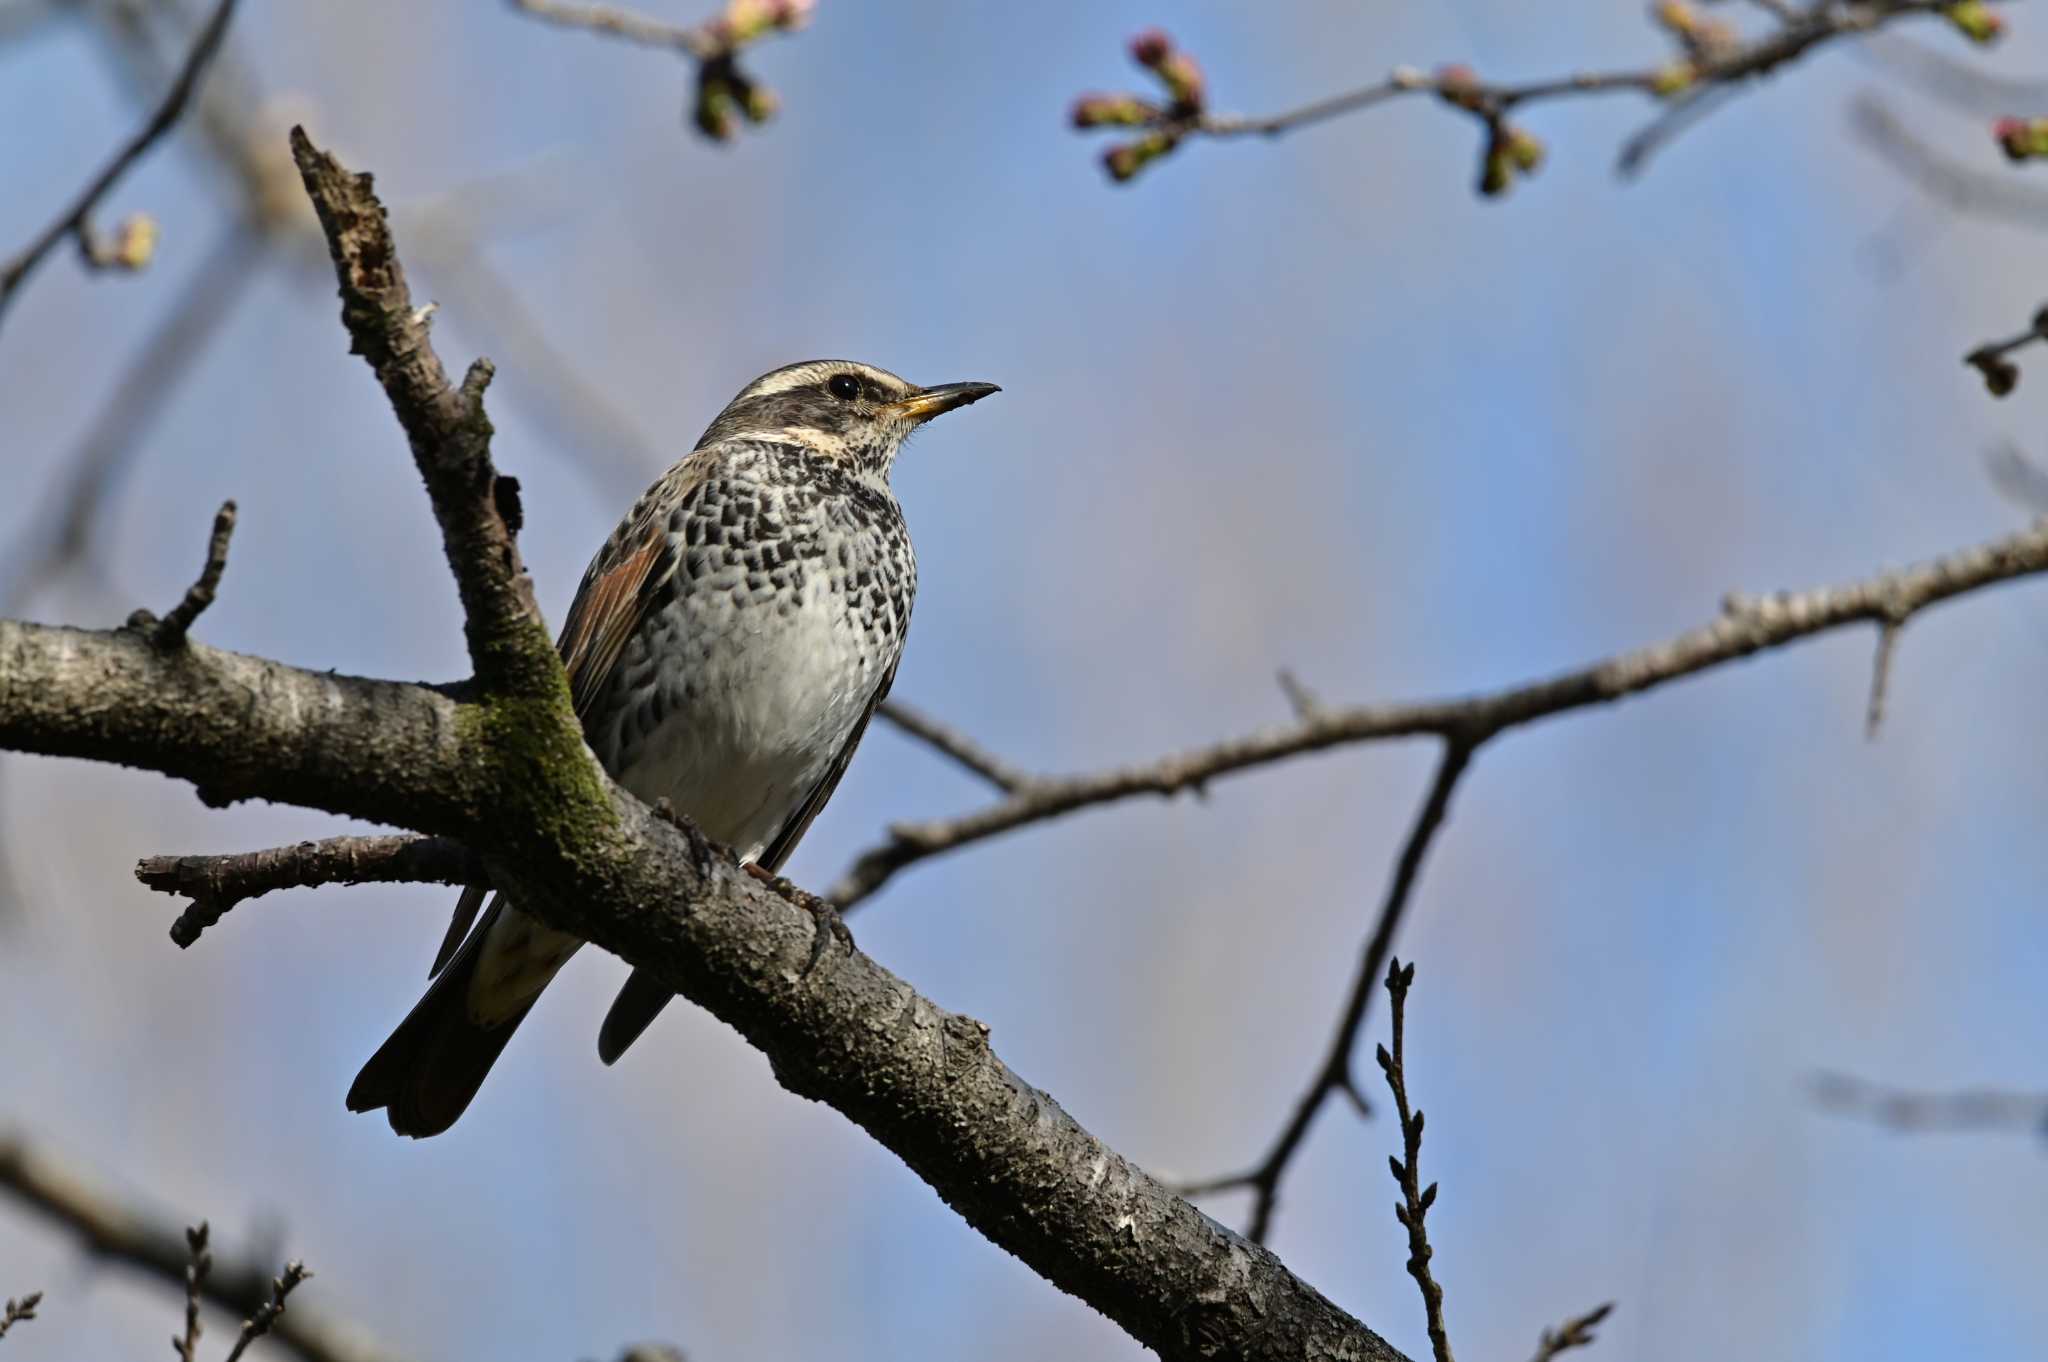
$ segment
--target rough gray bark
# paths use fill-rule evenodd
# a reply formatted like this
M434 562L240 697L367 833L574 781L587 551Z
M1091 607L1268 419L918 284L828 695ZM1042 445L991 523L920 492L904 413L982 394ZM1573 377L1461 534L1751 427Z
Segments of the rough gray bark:
M311 672L192 644L165 654L131 631L96 632L0 621L0 747L117 762L191 780L212 802L261 797L463 838L482 853L496 883L519 885L523 909L620 955L726 1021L769 1056L778 1079L793 1092L832 1105L898 1154L979 1231L1167 1357L1398 1359L1399 1353L1289 1272L1273 1254L1219 1225L1099 1140L996 1057L982 1024L940 1008L867 956L834 948L806 975L816 925L800 890L756 882L727 853L603 783L607 819L547 821L532 814L555 803L499 784L509 777L477 703L428 688Z

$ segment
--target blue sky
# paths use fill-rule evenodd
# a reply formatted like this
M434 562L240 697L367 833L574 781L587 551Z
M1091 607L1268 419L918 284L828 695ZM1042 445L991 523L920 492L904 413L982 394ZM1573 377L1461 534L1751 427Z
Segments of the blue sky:
M1954 219L1895 179L1848 135L1847 100L1880 74L1829 53L1748 92L1623 185L1611 157L1646 110L1626 98L1532 110L1552 160L1504 202L1472 197L1473 129L1427 102L1391 106L1278 142L1193 146L1119 190L1062 118L1072 94L1133 84L1123 39L1162 22L1205 62L1218 105L1265 111L1412 63L1459 59L1505 79L1647 61L1662 49L1635 4L822 3L811 31L761 48L754 66L785 98L775 123L715 149L681 126L686 71L661 55L535 24L496 6L379 4L248 8L234 50L278 109L380 179L450 362L492 353L498 460L527 487L526 554L551 617L623 507L749 377L797 357L851 354L924 381L991 378L1006 392L921 436L897 468L924 579L898 692L1028 767L1061 772L1136 760L1283 719L1282 665L1332 699L1407 698L1512 683L1671 634L1711 616L1725 591L1811 586L1934 554L2018 525L1981 470L1993 441L2034 442L2035 383L1994 404L1957 357L2025 323L2048 279L2048 237ZM1700 1359L1756 1347L1820 1359L2019 1356L2045 1333L2042 1148L2026 1138L1901 1138L1814 1112L1801 1084L1822 1067L1915 1087L2041 1083L2047 863L2039 681L2048 653L2039 588L2016 586L1943 608L1905 633L1883 736L1860 733L1872 639L1850 632L1504 737L1477 758L1398 948L1420 964L1409 1042L1453 1340L1468 1357L1528 1350L1542 1325L1613 1297L1602 1355ZM651 1336L705 1358L1136 1357L1128 1339L979 1238L857 1129L776 1087L763 1061L703 1014L676 1007L617 1069L594 1062L594 1030L623 967L589 952L556 984L455 1131L417 1146L341 1109L349 1078L418 992L450 899L435 888L328 889L254 905L181 954L128 868L140 854L238 848L338 830L333 819L269 806L210 812L170 782L101 768L8 759L5 833L28 902L0 926L0 1033L14 1039L4 1117L225 1234L273 1224L320 1275L305 1290L415 1356L596 1357ZM1315 1063L1431 756L1401 743L1301 761L1216 785L1207 800L1135 804L1067 819L908 871L853 921L862 946L947 1006L987 1020L1003 1056L1131 1158L1189 1177L1240 1166L1262 1149ZM97 573L43 594L38 618L105 625L183 589L219 499L241 502L234 566L200 633L212 643L365 674L447 679L463 670L456 603L399 435L299 242L270 263L160 418L102 522ZM160 258L137 278L85 277L61 254L29 284L0 328L1 543L17 540L135 348L226 228L231 200L194 144L152 156L112 199L163 221ZM1293 1268L1413 1354L1427 1350L1383 1166L1396 1133L1331 1109L1288 1183L1274 1245ZM6 182L0 241L26 240L138 116L88 24L59 19L0 48ZM64 1238L0 1214L0 1294L44 1286L50 1303L6 1345L27 1360L158 1348L177 1310L168 1292L81 1266ZM892 820L964 810L985 798L967 779L886 730L874 735L789 869L820 886ZM644 447L593 438L463 294L472 258L499 273ZM1979 166L1999 167L1980 122L1898 94L1918 130ZM2019 6L2000 71L2037 71L2048 45ZM413 251L454 209L481 219L474 239Z

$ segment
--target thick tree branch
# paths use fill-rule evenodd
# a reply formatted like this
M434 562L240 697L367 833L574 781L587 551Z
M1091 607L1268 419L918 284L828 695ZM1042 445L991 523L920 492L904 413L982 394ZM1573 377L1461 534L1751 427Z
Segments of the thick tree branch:
M136 878L149 888L193 900L169 929L172 941L187 948L240 902L281 890L333 884L392 883L468 884L484 876L481 860L467 848L448 839L402 835L345 836L246 853L147 857L136 866Z
M1926 608L1994 584L2048 572L2048 520L2026 530L1917 565L1840 585L1759 597L1729 596L1719 617L1686 633L1551 678L1469 697L1324 709L1314 717L1282 728L1262 730L1139 765L1079 776L1039 778L1015 795L957 817L895 826L886 840L860 855L829 891L842 908L861 902L907 866L1014 830L1088 808L1146 795L1172 796L1272 762L1352 744L1432 734L1476 744L1502 731L1579 708L1608 703L1769 650L1853 624L1901 624Z
M293 156L331 246L342 300L342 319L357 352L368 361L408 436L416 465L428 488L464 608L466 637L477 678L489 689L534 696L561 689L561 671L517 551L517 484L496 474L488 453L492 429L481 399L494 371L488 360L474 362L459 389L450 381L427 335L432 307L415 308L381 202L375 197L370 176L353 174L312 144L302 127L291 132Z
M618 791L583 747L551 647L548 676L494 673L491 636L539 630L520 608L510 524L492 490L486 434L471 392L451 396L431 360L368 185L314 150L299 133L294 146L340 263L346 318L405 423L463 586L482 685L457 697L434 690L318 674L191 644L166 654L137 637L0 622L0 747L136 764L192 780L214 798L271 797L449 837L477 849L493 882L516 889L523 911L616 953L726 1021L767 1054L784 1087L834 1106L899 1155L976 1228L1168 1358L1398 1358L1385 1342L1289 1273L1277 1258L1212 1221L1090 1134L996 1057L979 1022L944 1011L858 951L830 949L813 970L814 905L800 890L757 882L726 852Z
M84 1250L93 1257L127 1265L174 1286L187 1290L192 1251L183 1227L150 1214L90 1174L16 1134L0 1133L0 1189L48 1220L77 1234ZM396 1362L396 1355L369 1339L359 1328L295 1302L290 1312L273 1319L269 1326L273 1340L303 1362ZM198 1287L205 1300L240 1317L251 1317L272 1299L272 1271L255 1260L214 1262Z
M439 691L304 671L191 644L176 654L161 653L139 637L0 622L0 747L137 764L195 781L215 796L278 799L454 837L478 848L495 883L518 886L523 910L625 957L729 1023L768 1055L784 1087L835 1107L897 1153L977 1229L1171 1359L1211 1356L1218 1339L1243 1358L1398 1357L1380 1339L1290 1274L1275 1256L1220 1227L1088 1132L996 1057L981 1024L939 1008L863 954L832 951L808 974L815 925L801 894L760 884L725 853L605 783L605 818L590 816L576 788L550 796L494 746L509 738Z
M66 235L76 237L86 260L95 265L122 262L108 257L98 244L89 219L103 197L139 158L178 122L208 64L218 50L237 0L220 0L199 34L172 86L146 124L91 181L75 201L24 250L0 270L0 316L4 312L23 280Z

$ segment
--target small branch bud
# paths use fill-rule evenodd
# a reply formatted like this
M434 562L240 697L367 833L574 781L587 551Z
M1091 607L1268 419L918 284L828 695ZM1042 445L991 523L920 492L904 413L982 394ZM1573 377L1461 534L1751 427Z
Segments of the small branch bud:
M2007 158L2015 162L2048 157L2048 118L2027 119L2011 116L1998 119L1993 126L1993 135Z
M1178 139L1174 135L1163 130L1154 132L1133 142L1118 144L1108 149L1103 156L1104 166L1111 178L1120 183L1130 181L1147 165L1173 151Z
M1160 107L1133 94L1123 93L1091 93L1077 98L1070 111L1070 123L1077 129L1106 126L1143 126L1155 121L1164 114Z
M1987 45L1997 41L2004 33L2004 20L1981 0L1961 0L1941 11L1942 15L1959 31L1972 41L1981 45Z

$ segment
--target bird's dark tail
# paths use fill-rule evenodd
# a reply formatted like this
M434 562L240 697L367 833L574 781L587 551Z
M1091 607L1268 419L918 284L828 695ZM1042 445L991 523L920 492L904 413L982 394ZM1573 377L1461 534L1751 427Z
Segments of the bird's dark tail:
M599 1038L599 1053L603 1064L612 1065L644 1031L675 994L647 973L636 968L618 994L601 1027Z
M347 1096L347 1108L358 1113L384 1108L391 1128L398 1134L422 1139L445 1131L463 1113L532 1003L488 1026L471 1018L467 1000L490 924L489 918L445 967L415 1007L359 1072Z

